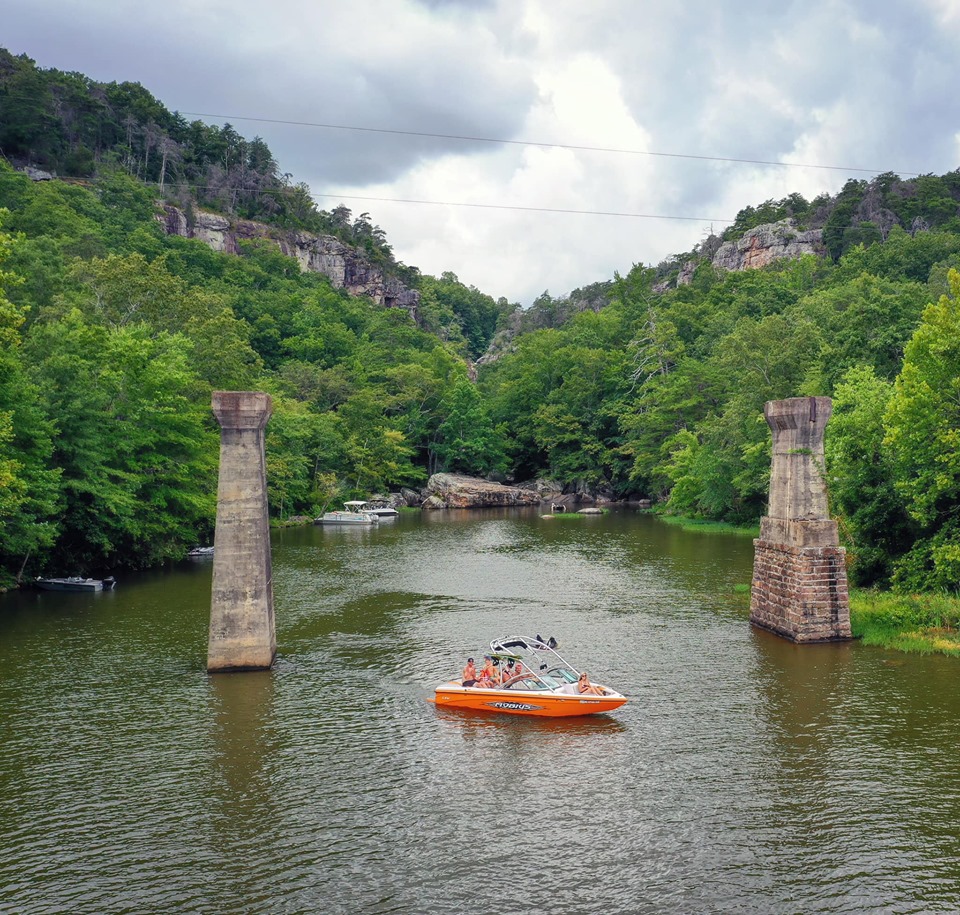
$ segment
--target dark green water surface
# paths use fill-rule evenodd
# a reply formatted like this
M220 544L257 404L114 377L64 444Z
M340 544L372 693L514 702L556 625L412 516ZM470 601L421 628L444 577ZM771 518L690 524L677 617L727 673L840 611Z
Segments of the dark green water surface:
M0 913L582 913L686 913L957 912L960 907L960 671L957 660L895 654L854 644L797 647L748 626L746 595L733 590L751 579L752 540L741 536L690 534L627 510L568 522L525 511L405 515L374 530L309 527L274 534L274 581L279 657L273 672L208 676L205 667L211 564L200 562L121 580L115 592L92 595L31 592L0 596ZM632 698L612 715L552 721L443 712L425 701L434 688L497 635L554 635L572 661Z

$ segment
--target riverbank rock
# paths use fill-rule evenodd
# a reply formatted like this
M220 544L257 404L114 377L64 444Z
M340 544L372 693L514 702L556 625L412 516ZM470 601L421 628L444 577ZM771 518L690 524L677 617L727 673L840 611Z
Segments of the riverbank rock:
M405 487L400 490L400 495L403 500L403 504L408 507L419 507L424 497L417 491Z
M559 496L563 493L563 484L556 481L542 478L535 479L516 484L516 488L536 492L541 501L550 501Z
M540 504L541 498L535 490L523 489L464 475L441 473L430 477L425 492L427 497L422 504L422 508L465 508L534 505Z

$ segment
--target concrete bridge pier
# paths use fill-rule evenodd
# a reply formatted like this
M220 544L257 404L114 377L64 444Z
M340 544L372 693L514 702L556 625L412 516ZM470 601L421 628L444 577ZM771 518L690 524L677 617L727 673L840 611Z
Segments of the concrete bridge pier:
M761 519L760 537L754 541L755 555L751 597L750 622L799 643L845 640L851 638L845 549L839 546L837 523L829 518L824 472L823 435L833 407L829 397L806 397L767 402L763 411L773 436L773 446L768 515Z
M264 444L264 429L272 413L272 400L268 394L256 392L213 392L212 409L221 427L221 444L207 668L209 672L265 669L271 667L276 651Z

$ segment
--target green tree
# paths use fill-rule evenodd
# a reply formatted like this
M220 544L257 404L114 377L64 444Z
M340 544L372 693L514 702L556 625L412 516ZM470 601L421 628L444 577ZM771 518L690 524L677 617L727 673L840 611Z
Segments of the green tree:
M847 548L853 579L860 585L889 585L894 563L910 546L915 532L896 484L890 449L885 446L884 417L893 393L893 383L877 376L872 367L867 365L850 368L833 394L833 413L826 433L825 452L831 512L840 520L841 534Z
M921 534L912 550L897 565L893 581L906 589L956 589L960 576L960 369L960 271L952 270L949 274L951 293L925 309L920 326L907 346L903 368L896 381L886 417L887 443L892 449L898 489L906 501L908 513L921 527Z
M477 389L466 377L459 377L448 391L440 407L445 416L437 429L433 449L439 464L439 469L476 475L483 475L506 468L502 440L490 419L489 414Z
M189 368L190 350L183 336L154 332L144 323L111 329L87 322L76 308L55 321L40 321L33 326L28 346L37 382L46 397L48 410L59 432L52 461L62 472L62 532L54 556L66 568L81 571L115 565L149 565L178 555L212 524L215 510L217 439L210 420L209 405L196 400L197 378Z
M30 380L23 358L20 331L25 319L24 310L14 305L4 294L4 288L17 283L17 276L2 268L15 244L8 234L0 233L0 586L10 583L20 572L27 559L50 547L59 531L57 519L59 471L51 466L53 430L41 409L39 389Z

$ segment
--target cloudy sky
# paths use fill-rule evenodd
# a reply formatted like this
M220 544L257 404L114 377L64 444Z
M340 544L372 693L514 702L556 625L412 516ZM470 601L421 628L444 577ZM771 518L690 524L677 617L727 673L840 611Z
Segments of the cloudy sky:
M33 58L40 67L79 71L99 81L139 81L169 108L265 138L284 170L308 184L324 210L343 203L383 227L398 259L434 275L448 269L485 292L527 305L545 289L555 296L691 248L744 207L798 191L810 197L879 171L940 174L960 167L960 0L780 0L747 4L725 0L204 0L29 0L0 0L0 45Z

